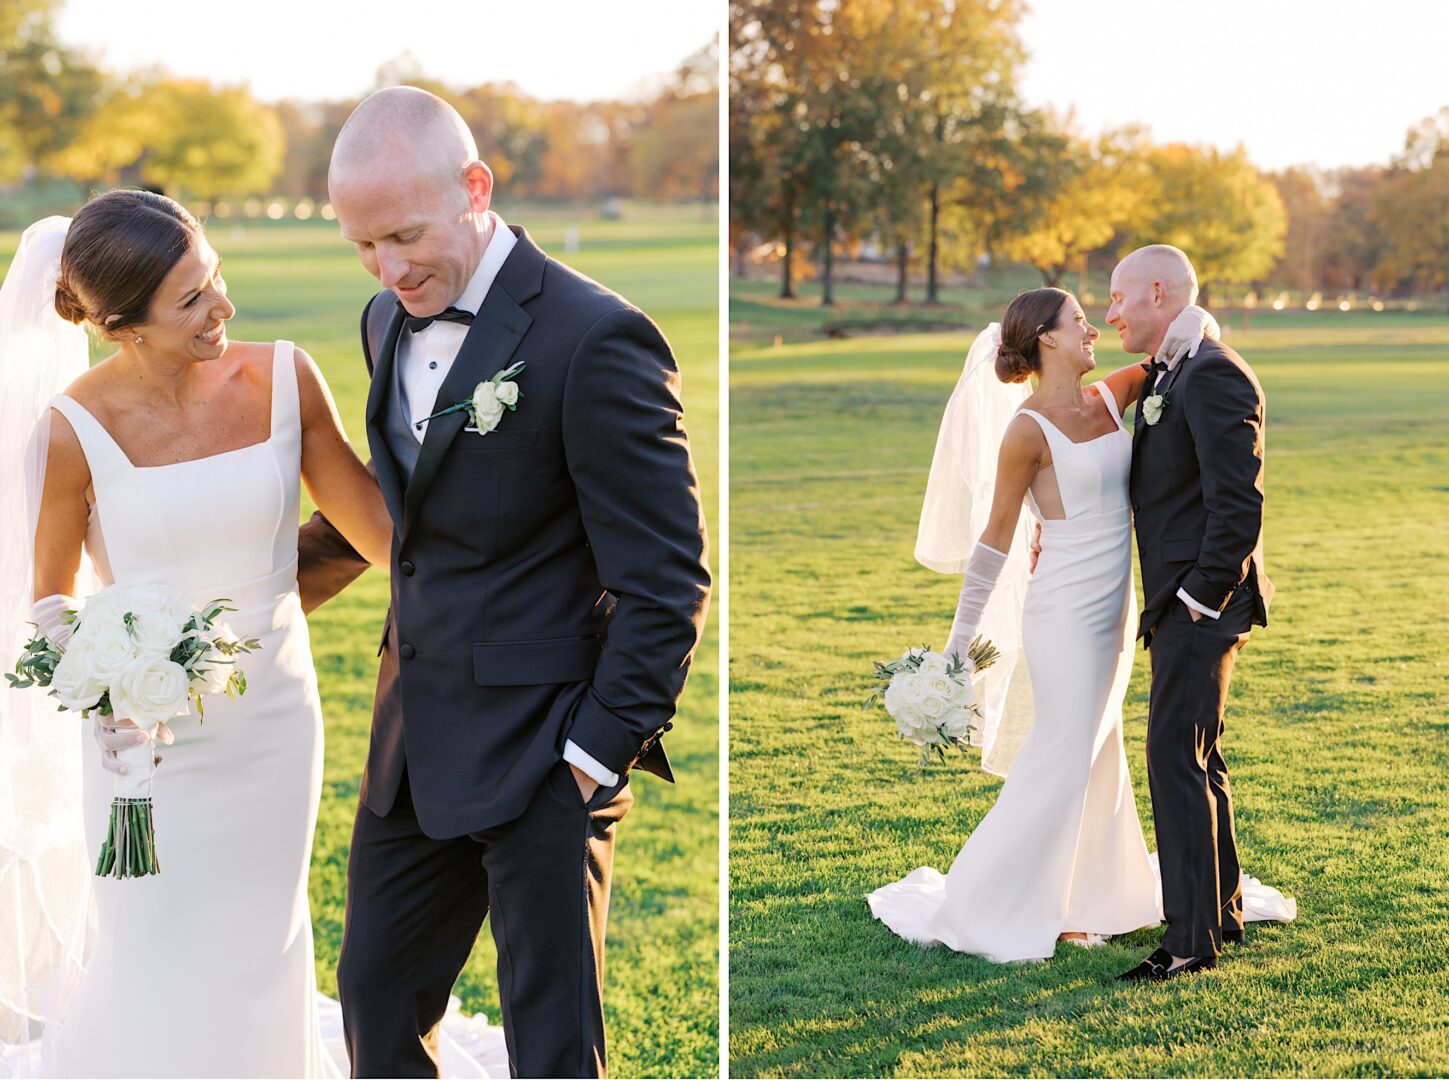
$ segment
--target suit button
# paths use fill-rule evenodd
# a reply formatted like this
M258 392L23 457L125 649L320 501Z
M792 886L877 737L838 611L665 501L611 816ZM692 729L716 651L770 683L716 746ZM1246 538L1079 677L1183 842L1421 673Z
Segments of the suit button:
M403 643L400 647L399 653L403 659L412 659L416 655L414 647L409 643Z
M662 731L667 732L672 730L674 726L672 721L667 721L663 726Z
M410 561L403 560L399 565L400 572L405 576L409 576L413 575L415 568L414 564Z

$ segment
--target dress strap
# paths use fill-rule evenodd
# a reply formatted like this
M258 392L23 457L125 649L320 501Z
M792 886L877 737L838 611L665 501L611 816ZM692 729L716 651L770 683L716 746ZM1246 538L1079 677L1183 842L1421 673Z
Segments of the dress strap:
M114 477L133 467L129 459L102 424L82 404L62 393L51 400L51 406L65 416L79 440L92 476L93 485Z
M271 438L295 430L300 426L299 394L294 357L294 343L287 340L279 340L275 343L273 361L271 407Z
M1119 428L1125 428L1114 394L1104 379L1092 385L1107 406L1109 411Z

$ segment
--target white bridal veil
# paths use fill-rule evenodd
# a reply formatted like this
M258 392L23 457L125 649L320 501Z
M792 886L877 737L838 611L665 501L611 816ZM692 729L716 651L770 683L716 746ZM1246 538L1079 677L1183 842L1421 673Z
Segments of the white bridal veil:
M59 712L54 699L38 689L16 690L0 685L0 1044L33 1043L48 1017L58 1016L81 974L91 919L91 886L81 813L81 720L76 714ZM48 217L26 229L0 291L0 667L10 669L33 628L27 622L32 605L34 536L44 475L50 400L88 367L88 345L83 329L60 318L53 306L68 218ZM0 1052L0 1076L6 1073L5 1055Z
M1006 428L1031 391L1027 384L1003 384L995 375L994 365L1000 341L1000 324L992 323L979 334L969 349L962 372L947 405L936 444L918 530L915 557L923 565L940 573L961 574L987 522L993 498L999 450ZM1029 574L1029 550L1036 517L1024 506L1005 566L984 611L979 632L998 647L1002 658L985 672L977 692L984 713L982 729L972 740L982 746L982 768L1003 776L1032 723L1033 707L1022 648L1022 614Z

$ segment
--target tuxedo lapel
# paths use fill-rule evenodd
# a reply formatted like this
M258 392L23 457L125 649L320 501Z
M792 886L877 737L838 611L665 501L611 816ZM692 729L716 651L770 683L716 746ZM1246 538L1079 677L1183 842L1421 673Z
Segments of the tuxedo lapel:
M431 413L471 398L477 385L507 367L533 320L521 305L539 293L545 256L520 229L517 243L500 270L483 303L438 394ZM405 537L450 444L469 422L466 410L429 421L416 466L404 497L401 534ZM526 389L527 372L519 378ZM486 435L468 434L472 438L486 438Z
M365 426L375 472L385 503L396 527L402 520L404 503L403 485L396 462L387 444L387 437L382 428L381 411L390 395L397 346L404 323L404 314L394 299L390 299L393 309L384 331L381 347L373 358L373 367L365 415ZM382 295L391 298L391 292Z

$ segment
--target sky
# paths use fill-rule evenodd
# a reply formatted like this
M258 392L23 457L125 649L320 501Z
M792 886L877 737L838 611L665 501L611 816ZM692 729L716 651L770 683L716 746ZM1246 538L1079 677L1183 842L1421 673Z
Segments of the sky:
M333 0L249 0L225 6L156 0L142 4L105 0L64 0L56 26L62 42L91 51L108 71L125 71L161 63L174 75L202 78L217 84L247 83L258 100L336 100L360 96L372 87L378 67L406 50L414 54L426 75L457 86L511 81L529 95L545 99L606 100L641 95L652 78L668 74L723 27L725 0L417 0L407 3L346 4Z
M1147 124L1155 142L1188 142L1230 149L1242 141L1253 164L1271 170L1305 162L1323 166L1385 164L1402 149L1407 129L1449 104L1449 5L1439 0L1218 0L1211 4L1164 0L1030 0L1033 10L1019 30L1030 56L1020 86L1030 105L1073 106L1084 135L1132 122Z

